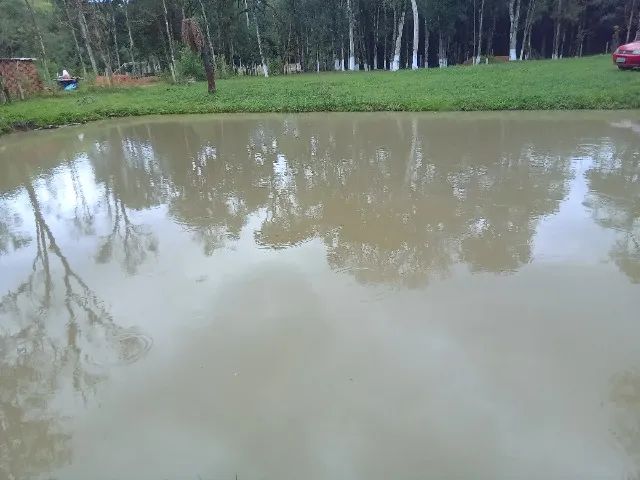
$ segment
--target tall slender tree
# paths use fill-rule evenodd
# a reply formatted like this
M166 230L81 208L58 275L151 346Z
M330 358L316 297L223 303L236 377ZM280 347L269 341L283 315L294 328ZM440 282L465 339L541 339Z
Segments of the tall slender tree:
M48 76L49 75L46 50L40 28L36 19L36 16L33 7L29 1L30 0L24 0L26 6L30 16L34 30L34 33L38 41L42 56L41 61L43 65L44 70Z
M412 56L412 69L418 69L418 57L419 35L419 17L417 4L416 0L411 0L412 11L413 15L413 33Z
M199 54L202 59L208 83L208 92L211 94L216 93L215 72L208 46L206 44L205 38L199 25L195 18L185 18L182 22L182 40L192 51Z
M509 56L510 60L517 60L517 38L519 26L520 12L521 0L508 0L508 5L510 25L509 34Z

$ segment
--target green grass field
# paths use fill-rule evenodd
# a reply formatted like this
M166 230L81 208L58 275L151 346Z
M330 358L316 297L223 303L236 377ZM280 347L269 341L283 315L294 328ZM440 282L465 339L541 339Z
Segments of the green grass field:
M242 77L218 81L218 93L208 96L205 83L185 85L170 85L163 83L145 87L98 90L94 88L76 92L62 93L14 103L0 107L0 132L63 125L107 118L153 114L168 114L234 112L380 111L535 110L564 109L607 109L640 108L640 72L625 72L617 70L607 55L579 59L549 60L413 71L303 74L268 78L256 77Z

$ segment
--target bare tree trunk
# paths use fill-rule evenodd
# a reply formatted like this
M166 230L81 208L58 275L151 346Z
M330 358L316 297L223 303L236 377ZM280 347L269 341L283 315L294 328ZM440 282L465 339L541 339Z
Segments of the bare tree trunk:
M536 0L530 0L529 4L527 8L523 32L523 39L521 47L519 59L521 60L525 59L525 54L527 46L527 39L530 37L536 5Z
M533 21L532 23L529 27L526 39L526 49L525 60L529 59L531 55L531 40L533 25Z
M98 19L96 15L96 10L98 7L93 3L93 30L96 41L98 52L103 62L105 67L105 71L107 78L109 86L112 86L112 78L113 72L110 53L108 49L108 45L104 43L101 29L101 25L98 24ZM109 22L107 19L107 26Z
M556 14L555 23L553 43L552 59L558 59L559 57L560 36L561 30L561 22L562 4L562 0L558 0L558 6Z
M121 61L119 51L119 47L117 37L117 29L115 15L115 10L114 3L112 0L111 5L111 21L112 33L114 44L116 59L117 67L116 71L121 67Z
M509 9L510 26L509 35L509 57L511 61L517 60L517 37L519 22L520 12L520 8L521 0L510 0L508 5Z
M487 56L493 56L493 39L495 30L496 22L496 18L495 5L492 9L491 25L489 31L487 35L487 47L486 52Z
M173 41L169 25L168 16L168 12L165 0L162 1L164 16L165 27L168 40L170 56L171 60L171 64L170 68L173 81L176 82L176 62Z
M388 61L389 66L389 70L391 70L393 63L392 50L394 49L396 38L397 11L395 7L393 10L393 18L391 28L391 39L390 50L388 60L385 54L385 61ZM385 49L386 47L386 40L385 42Z
M412 62L412 69L414 70L418 69L418 55L419 33L419 18L417 5L416 0L411 0L412 9L413 17L413 39Z
M215 64L215 53L210 32L209 22L207 17L206 12L204 5L203 0L199 0L203 17L203 20L205 24L205 30L207 38L208 45L210 52L212 62Z
M131 26L129 18L128 9L129 2L127 1L124 6L125 18L129 39L129 52L131 61L133 65L133 70L134 76L138 70L136 64L134 53L134 42L133 40Z
M446 43L447 43L446 39L442 36L442 32L440 29L439 36L438 56L439 64L439 68L445 68L448 66L447 47Z
M478 42L476 54L475 65L480 64L482 52L482 36L483 26L484 8L485 0L481 0L481 3L479 19L478 38Z
M634 41L640 41L640 12L639 10L638 16L637 27Z
M210 56L210 50L204 45L201 49L201 58L202 58L208 84L208 93L211 94L216 93L215 72L214 65Z
M397 35L395 39L395 47L393 61L391 68L392 71L398 71L400 67L400 63L401 45L404 26L405 19L406 15L405 14L404 8L402 5L402 9L399 14L397 30Z
M378 70L378 53L379 53L378 49L379 35L379 24L380 6L378 5L376 10L375 29L374 39L373 62L373 66L374 70Z
M244 0L245 10L245 14L247 27L249 30L250 26L249 11L248 4L247 0Z
M584 40L584 25L581 23L578 27L578 31L576 37L576 56L578 57L582 57Z
M424 53L424 58L423 65L425 69L428 68L428 62L429 42L429 38L430 34L427 23L427 19L425 15L424 20L424 30L425 34Z
M254 5L254 17L257 40L259 52L260 57L262 65L263 73L265 77L269 77L268 70L268 66L266 62L265 63L265 58L263 54L261 38L259 29L258 22L256 7Z
M69 10L67 0L63 0L63 5L69 26L70 31L71 31L74 42L84 77L86 77L87 73L86 66L83 59L81 50L73 24Z
M354 17L351 5L351 0L347 0L347 9L349 36L349 55L348 68L351 72L355 70L355 64L354 31Z
M636 0L633 0L631 5L629 18L627 26L626 38L626 42L624 43L629 43L630 36L632 25L634 13L636 2Z
M406 50L405 63L404 67L405 69L409 69L411 56L410 51L410 45L408 39L406 42Z
M473 31L472 52L472 56L471 56L473 64L475 64L476 54L477 50L477 46L476 39L477 41L476 18L477 11L476 6L476 0L473 0L472 8L473 12ZM466 52L463 57L463 62L467 60L468 56Z
M37 40L38 40L42 56L42 62L46 77L44 81L49 81L49 74L47 60L46 55L46 51L42 35L36 19L35 13L32 6L28 0L24 0L31 19L36 36Z
M89 57L93 72L95 76L99 76L97 65L91 44L89 36L87 23L85 14L83 9L82 0L76 0L76 7L78 11L78 18L80 26L81 35L83 38L85 44L85 48Z

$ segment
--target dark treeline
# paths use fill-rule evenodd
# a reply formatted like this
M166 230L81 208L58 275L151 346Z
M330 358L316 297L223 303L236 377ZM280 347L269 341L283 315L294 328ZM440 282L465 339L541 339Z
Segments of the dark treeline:
M43 67L52 74L66 68L80 74L109 74L113 72L146 73L165 72L173 77L202 75L198 57L180 42L182 19L196 17L206 37L208 51L214 59L220 76L234 73L273 74L303 71L418 68L467 63L482 63L508 56L512 59L555 58L602 53L635 38L640 28L640 0L92 0L0 0L0 57L33 56L43 59Z

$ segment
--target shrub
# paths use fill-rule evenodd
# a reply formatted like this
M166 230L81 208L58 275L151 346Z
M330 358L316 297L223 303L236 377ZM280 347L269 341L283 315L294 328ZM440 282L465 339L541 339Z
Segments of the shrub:
M227 63L223 55L216 55L215 69L215 73L216 79L225 79L231 77L234 73L230 66Z
M194 79L199 81L206 80L206 76L203 63L200 57L189 49L185 47L180 51L180 55L178 63L178 76L182 79Z
M273 58L268 60L269 75L277 76L278 75L282 75L283 73L284 65L281 59L279 58Z

